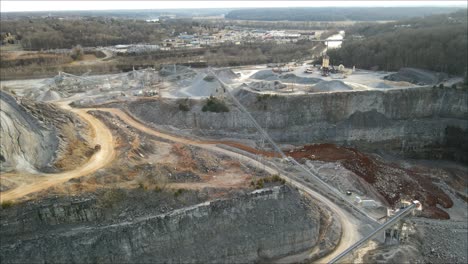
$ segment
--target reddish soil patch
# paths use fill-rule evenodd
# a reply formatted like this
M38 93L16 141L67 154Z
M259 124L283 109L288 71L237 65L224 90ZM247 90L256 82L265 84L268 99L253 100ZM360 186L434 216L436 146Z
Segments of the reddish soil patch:
M307 145L299 149L289 151L288 155L298 160L304 158L312 160L318 160L332 162L340 161L345 168L352 171L365 180L370 183L375 183L376 180L375 175L378 167L374 160L352 148L346 148L331 144L318 144L316 145Z
M445 208L449 208L453 206L453 202L448 195L435 185L429 177L423 175L419 172L402 168L397 165L392 163L388 163L374 157L366 155L353 148L340 147L332 144L318 144L316 145L307 145L303 147L289 151L287 154L296 159L303 159L318 160L330 162L340 162L343 166L374 186L374 187L387 201L391 206L396 206L401 199L418 199L423 205L423 216L438 219L449 219L449 214L437 207L437 204Z
M183 145L179 143L175 143L172 148L172 152L179 156L179 165L183 167L184 168L196 169L196 164L194 160L190 151Z

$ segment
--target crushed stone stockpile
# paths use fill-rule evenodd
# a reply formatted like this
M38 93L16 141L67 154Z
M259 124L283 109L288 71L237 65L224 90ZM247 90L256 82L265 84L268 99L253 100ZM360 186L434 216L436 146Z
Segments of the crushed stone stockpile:
M179 90L174 94L177 96L188 96L203 97L214 96L220 93L223 93L224 89L219 82L219 81L212 76L205 73L200 73L192 80L192 84Z
M59 93L50 89L48 91L42 92L35 98L37 101L41 101L45 102L49 101L53 101L61 99L61 97Z
M403 68L398 71L399 72L384 77L385 80L396 81L403 81L408 82L419 85L431 85L436 84L442 81L448 77L448 75L444 73L439 73L427 70L420 69L414 68Z
M375 86L375 88L379 88L384 89L391 88L393 87L385 83L381 82L379 84L378 82Z
M197 72L189 67L180 65L164 65L159 71L159 75L165 79L167 81L176 82L180 86L185 86L189 85L193 78L197 77Z
M178 74L183 73L196 72L189 67L181 65L163 65L161 69L159 71L160 76L169 76Z
M270 70L263 70L257 72L250 77L250 78L260 80L271 81L280 80L283 82L302 84L314 84L320 82L321 80L317 78L299 77L292 73L279 74L275 73Z
M250 76L251 79L263 80L267 80L271 81L278 80L278 74L275 73L270 70L261 70L263 71L259 71Z
M287 87L288 86L279 81L255 81L257 82L252 82L248 84L248 88L249 87L254 90L260 91L271 90L275 90L282 89Z
M317 78L301 77L294 75L296 74L289 73L285 73L287 74L280 75L279 78L281 80L284 82L287 82L299 84L313 84L317 83L321 81L322 80Z
M216 74L216 76L219 78L224 82L228 83L232 83L232 80L239 78L239 76L230 69L217 69L212 71Z
M337 80L334 80L330 81L322 81L312 87L311 91L322 92L334 91L353 90L352 88L341 81Z

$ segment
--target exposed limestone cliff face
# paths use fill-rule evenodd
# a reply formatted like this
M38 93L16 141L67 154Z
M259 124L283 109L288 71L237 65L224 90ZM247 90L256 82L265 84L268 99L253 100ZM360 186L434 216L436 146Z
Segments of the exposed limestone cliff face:
M300 196L298 192L286 186L280 186L269 189L264 189L229 200L218 200L176 210L166 214L148 215L128 221L109 224L102 222L96 225L96 219L103 217L98 208L92 206L88 203L81 206L74 205L37 208L37 218L4 216L2 220L0 254L2 263L46 262L51 263L140 263L144 262L157 263L248 263L266 260L300 252L319 244L330 245L330 238L339 239L340 227L335 224L327 226L321 222L322 212L318 206ZM319 240L321 234L327 233L328 241Z
M1 109L0 107L0 122L1 120L0 134L2 139L1 146L1 152L2 168L6 169L10 168L29 169L40 169L49 166L53 160L55 151L58 146L58 141L55 129L45 126L44 123L32 116L21 104L17 102L15 98L0 90Z
M36 170L49 172L58 170L54 163L60 155L65 150L72 139L78 142L79 138L80 128L87 127L75 115L65 112L50 104L34 102L30 100L22 98L17 98L3 91L0 91L0 120L1 124L0 129L1 142L0 155L0 171L21 170L27 170L32 171ZM65 127L68 127L68 132L63 131Z
M356 146L372 150L384 149L415 157L445 158L466 161L468 148L468 92L452 89L436 89L423 87L421 88L359 91L271 97L258 99L256 94L242 90L238 96L242 102L262 127L266 128L273 139L282 142L304 144L328 142ZM131 102L128 107L131 113L143 121L182 128L194 128L203 130L203 134L209 134L219 136L253 137L256 130L247 116L232 106L228 113L211 113L199 111L201 103L193 105L190 112L179 111L177 106L160 105L157 101Z

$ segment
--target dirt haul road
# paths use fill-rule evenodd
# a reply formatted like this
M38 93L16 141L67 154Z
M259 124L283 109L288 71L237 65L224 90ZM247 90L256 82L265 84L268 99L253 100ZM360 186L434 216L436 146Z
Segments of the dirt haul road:
M125 123L145 133L175 142L185 144L196 146L207 150L217 152L231 157L247 163L258 168L266 170L269 174L278 174L278 171L274 168L266 165L256 160L244 155L218 147L214 144L222 142L214 141L198 141L171 135L158 131L143 124L119 109L107 108L97 109L98 110L109 112L119 117ZM279 175L289 183L323 203L331 209L339 219L342 227L342 233L340 242L333 252L321 259L317 260L317 263L326 263L359 240L361 237L358 231L358 226L357 219L349 213L338 206L330 200L302 183L285 175L279 174ZM292 263L299 262L308 258L311 253L310 251L300 254L284 258L278 261L280 263Z
M32 183L19 186L17 188L4 192L0 193L0 200L2 201L15 200L32 193L47 189L55 185L63 183L73 178L84 176L90 174L107 165L114 159L115 155L114 147L115 143L111 131L100 121L91 115L87 113L87 109L73 109L67 105L67 102L57 104L62 108L73 112L80 116L84 120L92 127L94 136L93 143L101 145L101 149L98 151L82 166L73 170L54 174L41 174L41 178Z
M99 120L87 113L90 110L97 110L109 112L117 116L129 125L145 133L175 142L199 147L211 151L217 152L231 157L247 163L258 168L263 169L272 174L277 174L278 170L247 156L218 147L216 144L222 143L217 141L198 141L171 135L153 129L137 121L119 109L104 108L102 109L72 109L66 104L69 102L62 102L60 106L77 114L88 122L94 130L94 144L101 144L101 150L96 153L84 166L72 171L56 174L43 174L44 179L31 184L22 185L12 190L1 194L2 201L17 199L34 192L41 191L57 184L63 183L73 178L84 176L89 174L103 167L113 160L115 156L114 143L111 131ZM286 175L278 174L282 177L287 180L287 182L320 201L330 208L340 220L342 228L341 238L340 242L333 252L327 256L317 261L319 263L327 262L360 239L357 222L353 216L322 195L296 180L291 178ZM305 252L278 260L282 263L298 262L308 258L312 252ZM227 145L237 146L229 141ZM251 147L244 147L245 150Z

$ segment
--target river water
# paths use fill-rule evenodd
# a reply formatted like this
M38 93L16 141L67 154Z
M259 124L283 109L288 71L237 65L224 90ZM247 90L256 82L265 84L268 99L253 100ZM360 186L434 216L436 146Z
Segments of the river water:
M328 40L341 40L343 39L345 35L345 31L340 31L339 33L331 36L326 39ZM342 41L332 41L328 42L328 47L329 49L333 49L340 48L342 43Z

